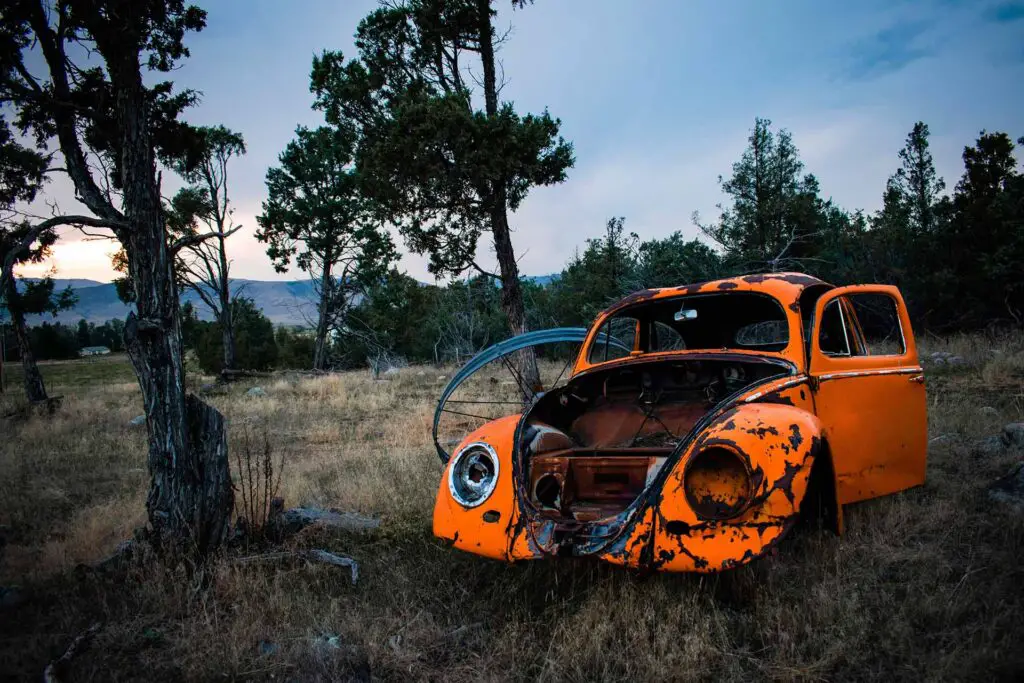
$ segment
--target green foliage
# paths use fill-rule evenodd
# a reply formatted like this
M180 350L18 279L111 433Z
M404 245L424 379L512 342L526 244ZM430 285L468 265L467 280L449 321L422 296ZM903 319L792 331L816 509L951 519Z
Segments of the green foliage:
M561 183L574 162L571 145L559 136L560 121L547 113L519 116L511 103L499 103L494 64L496 44L491 3L474 0L411 0L387 5L371 13L359 25L356 36L357 58L347 62L341 53L329 51L314 59L312 83L317 105L332 124L360 130L358 165L364 189L379 216L399 229L411 251L429 255L429 271L437 275L458 275L475 266L474 258L481 233L493 232L511 325L520 325L521 299L514 286L518 275L508 233L507 210L517 208L533 186ZM484 110L474 101L469 70L479 57L480 83L484 92Z
M757 118L748 140L748 146L740 160L733 164L732 176L727 180L719 179L722 189L731 199L731 205L727 207L720 205L721 215L718 223L699 226L705 234L722 248L728 269L736 273L793 270L807 255L809 244L820 228L819 219L825 207L818 198L818 183L814 175L803 175L804 168L789 132L783 129L776 133L771 128L771 120Z
M270 370L277 365L279 355L273 325L255 305L251 299L237 296L232 302L232 318L235 324L236 346L236 369L259 370ZM200 366L204 372L217 375L223 368L223 335L219 322L195 322L195 350Z
M29 328L30 344L33 352L38 359L68 359L77 357L80 347L77 337L73 328L58 323L52 324L44 321L41 325Z
M284 272L292 260L314 279L319 299L313 368L324 369L328 363L328 332L343 328L353 297L385 274L396 256L390 236L369 213L367 203L361 192L358 176L352 164L356 139L352 130L335 126L313 129L298 127L296 140L290 142L279 158L282 166L268 170L266 180L269 197L263 204L263 213L258 219L257 239L268 244L267 252L278 271Z
M82 321L76 325L66 325L59 322L55 323L45 320L39 324L28 328L29 339L33 353L39 360L54 360L77 358L79 349L85 346L105 346L115 353L123 351L124 321L113 319L99 325ZM16 346L12 335L8 332L7 348L11 354Z
M298 328L292 328L281 326L275 331L275 341L278 351L277 368L307 369L312 365L315 343L313 335Z
M300 269L315 275L340 263L346 281L365 283L376 280L393 258L393 247L388 236L369 216L366 203L360 193L358 177L352 164L356 139L351 130L327 127L312 129L300 127L296 131L296 139L289 143L279 158L281 166L268 170L266 179L269 198L263 203L263 213L258 219L257 238L268 245L267 252L279 272L285 272L293 258Z
M640 244L637 255L638 280L641 287L647 288L677 286L681 284L705 281L718 277L723 271L722 260L718 253L706 244L696 239L685 240L680 232L676 231L663 239L651 239Z

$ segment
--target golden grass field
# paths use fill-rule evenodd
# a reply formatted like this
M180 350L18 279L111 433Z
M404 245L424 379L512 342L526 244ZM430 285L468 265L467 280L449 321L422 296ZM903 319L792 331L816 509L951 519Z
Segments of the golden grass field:
M356 587L339 568L294 562L277 565L240 565L222 557L206 590L153 561L119 573L81 569L106 557L145 520L145 428L128 426L142 406L131 368L123 356L43 365L51 394L65 396L56 416L0 420L0 526L7 545L0 546L0 586L19 586L24 604L0 608L0 680L35 680L84 628L101 623L91 647L72 661L67 680L624 680L1021 680L1024 668L1024 513L990 502L985 488L1022 456L1020 452L983 453L976 444L1009 422L1024 420L1024 337L976 337L931 341L927 351L948 349L966 358L966 366L928 371L930 451L926 486L848 508L843 539L809 528L800 529L769 557L722 575L639 575L594 562L563 560L506 565L451 550L431 535L431 509L441 470L429 437L434 402L452 369L405 367L390 381L373 380L366 370L314 378L285 374L259 379L267 397L246 398L251 382L230 385L228 394L209 398L228 418L232 450L266 435L276 458L284 459L281 493L289 505L310 504L378 515L384 523L368 535L309 528L288 542L294 546L323 548L358 559L362 573ZM0 415L20 402L19 377L9 368L9 392L0 399Z

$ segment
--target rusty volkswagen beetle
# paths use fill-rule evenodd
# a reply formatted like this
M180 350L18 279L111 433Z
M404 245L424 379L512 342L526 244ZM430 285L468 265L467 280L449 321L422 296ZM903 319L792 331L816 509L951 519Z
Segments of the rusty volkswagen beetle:
M803 513L814 512L841 534L843 506L923 484L926 459L926 405L924 380L903 298L895 287L876 285L836 287L800 273L775 273L636 292L601 313L590 329L565 328L528 333L484 350L455 375L443 392L434 419L434 441L445 467L433 512L433 533L465 551L511 562L559 555L590 556L625 566L668 571L714 572L745 564L777 544ZM534 345L543 363L557 355L547 350L575 342L580 351L569 356L567 380L542 389L526 386L512 358ZM482 381L482 368L504 364L515 382ZM463 438L443 439L440 425L450 415L463 422ZM464 421L474 417L482 421L474 428ZM512 384L516 397L501 392Z

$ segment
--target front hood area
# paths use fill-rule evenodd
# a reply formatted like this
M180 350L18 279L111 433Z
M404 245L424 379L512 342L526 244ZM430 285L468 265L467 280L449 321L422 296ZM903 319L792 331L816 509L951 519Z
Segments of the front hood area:
M633 358L576 375L566 386L548 393L523 414L516 427L512 464L519 514L511 532L510 549L514 554L516 547L531 556L567 554L577 556L624 553L626 544L637 543L636 528L652 525L671 475L681 470L694 445L709 428L739 406L760 401L771 402L778 399L779 392L807 382L790 362L773 357L723 352L692 352L669 357ZM618 507L604 506L614 512L591 520L571 509L553 510L538 502L533 465L537 459L556 460L564 456L567 472L579 461L587 472L617 458L633 459L641 451L647 454L658 447L662 448L660 460L638 493ZM551 454L535 452L538 423L567 435L573 446ZM626 437L639 424L632 438L591 443L580 442L602 432L604 437L617 430ZM579 487L579 477L570 474L565 479Z

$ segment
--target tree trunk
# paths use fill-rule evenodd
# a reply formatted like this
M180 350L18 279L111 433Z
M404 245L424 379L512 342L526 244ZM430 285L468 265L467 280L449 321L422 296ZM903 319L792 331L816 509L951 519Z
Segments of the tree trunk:
M318 304L318 321L315 340L313 366L313 370L320 371L325 369L327 358L327 338L330 316L330 308L333 304L332 300L333 294L333 287L329 255L324 260L324 268L321 276L320 293L320 300Z
M233 314L231 302L229 275L229 266L226 255L226 240L222 235L219 239L218 251L219 265L218 295L220 300L223 355L223 370L235 370L237 361L236 354L236 345ZM218 230L223 234L224 228L223 221L218 221Z
M528 331L518 268L512 244L507 213L507 189L505 179L499 178L491 185L490 210L491 228L501 279L501 304L513 336ZM490 0L477 0L480 40L480 48L485 96L485 110L488 118L495 118L498 113L498 100ZM526 349L516 353L516 364L522 380L526 387L535 392L542 389L535 355L532 349Z
M7 306L16 340L18 345L23 371L23 380L26 397L32 403L46 401L48 398L43 379L32 350L24 315L18 303L15 278L11 277L6 282L6 296Z
M124 80L117 90L116 107L120 132L125 215L130 228L118 231L126 252L137 312L130 313L125 326L126 347L138 377L148 426L150 489L146 503L153 544L163 551L200 559L223 543L230 526L233 498L223 416L195 396L186 396L180 322L172 251L169 247L160 200L153 150L147 127L147 106L136 62L111 78Z

